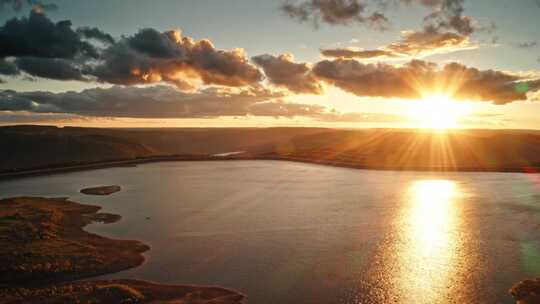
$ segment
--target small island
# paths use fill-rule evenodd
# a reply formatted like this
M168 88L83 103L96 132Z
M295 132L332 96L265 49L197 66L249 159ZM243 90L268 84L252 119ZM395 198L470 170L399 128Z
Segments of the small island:
M136 280L80 281L82 279L120 271L137 266L144 262L143 252L149 250L148 246L137 241L129 240L114 240L86 232L82 228L90 223L97 221L108 223L121 219L118 215L98 213L100 207L76 203L62 198L19 197L0 200L0 260L4 262L0 263L0 303L185 303L208 303L237 304L242 302L244 296L236 292L218 287L186 286L163 285Z
M81 190L80 192L84 194L91 195L99 195L103 196L112 194L121 191L121 187L117 185L111 185L109 186L103 186L87 188Z

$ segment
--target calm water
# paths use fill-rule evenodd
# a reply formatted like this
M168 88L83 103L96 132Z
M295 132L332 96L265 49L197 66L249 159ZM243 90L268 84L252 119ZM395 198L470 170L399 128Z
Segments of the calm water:
M540 176L503 173L458 173L446 174L357 170L278 161L230 161L226 162L183 162L150 164L134 167L114 168L0 182L0 197L22 195L67 196L76 201L104 206L104 211L123 215L122 221L111 225L94 224L88 227L90 231L116 238L141 240L151 246L147 263L135 269L112 275L106 278L138 278L168 283L220 285L241 291L248 296L248 303L264 304L341 303L513 303L506 290L515 282L528 277L540 276ZM124 191L106 197L85 196L78 193L82 187L119 183Z

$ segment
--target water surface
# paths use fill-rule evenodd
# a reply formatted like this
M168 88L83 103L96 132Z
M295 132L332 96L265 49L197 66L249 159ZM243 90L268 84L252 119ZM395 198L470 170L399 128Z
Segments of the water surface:
M339 303L513 303L506 292L512 284L527 277L540 276L540 176L510 173L427 173L357 170L281 161L214 161L210 162L172 162L141 165L136 167L112 168L21 179L0 182L0 197L25 195L46 196L66 196L76 201L104 206L104 211L123 215L122 221L111 225L94 224L86 228L93 232L115 238L142 240L153 248L146 254L148 261L138 268L111 275L105 278L137 278L167 283L219 285L239 290L248 296L248 303L266 304ZM109 184L122 185L122 191L107 197L88 196L78 193L81 188Z

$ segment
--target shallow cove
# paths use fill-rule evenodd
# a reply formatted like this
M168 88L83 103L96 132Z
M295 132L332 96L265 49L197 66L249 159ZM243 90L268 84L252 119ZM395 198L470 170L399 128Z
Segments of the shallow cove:
M513 303L507 291L514 283L528 277L540 276L540 192L538 176L512 173L439 173L376 171L349 169L281 161L200 161L159 163L29 178L0 182L0 197L25 195L48 196L67 196L76 201L103 206L103 211L122 215L122 221L113 224L88 226L86 230L114 238L139 240L151 246L146 263L137 268L104 278L136 278L174 284L218 285L241 291L248 296L248 303L375 303L396 301L403 303ZM80 188L97 184L119 184L123 190L112 196L92 197L79 193Z

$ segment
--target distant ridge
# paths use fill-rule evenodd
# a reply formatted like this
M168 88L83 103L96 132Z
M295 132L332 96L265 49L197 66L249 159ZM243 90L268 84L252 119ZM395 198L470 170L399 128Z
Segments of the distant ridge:
M64 167L74 170L112 165L121 165L153 161L178 160L203 160L214 159L213 155L225 154L236 151L246 152L218 159L266 159L289 160L367 169L457 171L506 171L535 173L540 166L540 132L515 130L453 130L444 132L402 129L373 129L351 130L311 128L226 129L119 129L63 128L25 125L19 126L0 127L1 142L0 147L0 173L17 173L34 170L57 171Z

